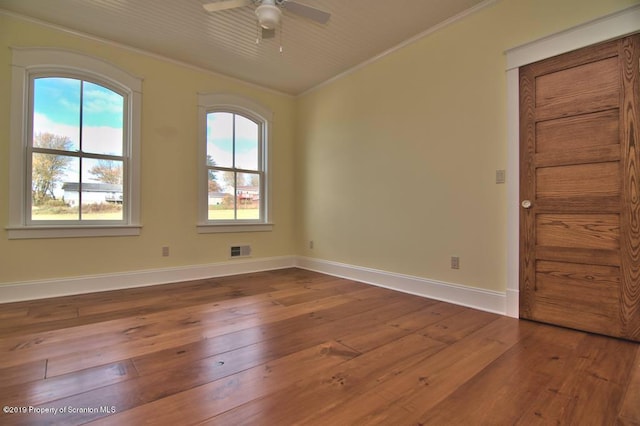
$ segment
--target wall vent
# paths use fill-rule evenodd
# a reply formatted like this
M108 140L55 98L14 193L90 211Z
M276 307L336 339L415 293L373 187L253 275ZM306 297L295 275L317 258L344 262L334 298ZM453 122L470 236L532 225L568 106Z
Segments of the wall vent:
M251 246L249 245L240 245L236 246L231 246L230 249L230 257L232 258L243 257L249 257L251 254Z

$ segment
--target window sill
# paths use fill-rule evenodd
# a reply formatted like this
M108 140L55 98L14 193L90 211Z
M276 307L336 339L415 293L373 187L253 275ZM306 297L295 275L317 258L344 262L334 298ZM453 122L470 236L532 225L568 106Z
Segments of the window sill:
M240 223L236 224L226 223L228 224L197 224L197 232L202 234L209 233L223 233L246 232L268 232L273 230L273 223L252 223L244 224Z
M7 227L8 239L31 239L54 238L70 238L93 237L130 236L136 236L140 235L142 225L115 225L77 226L72 225L68 226L27 226Z

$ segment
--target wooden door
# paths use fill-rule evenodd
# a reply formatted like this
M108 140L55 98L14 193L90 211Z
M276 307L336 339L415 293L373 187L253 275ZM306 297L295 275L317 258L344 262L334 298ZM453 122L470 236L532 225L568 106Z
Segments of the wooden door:
M520 71L520 235L520 317L638 341L640 335L640 34L571 52L523 67Z

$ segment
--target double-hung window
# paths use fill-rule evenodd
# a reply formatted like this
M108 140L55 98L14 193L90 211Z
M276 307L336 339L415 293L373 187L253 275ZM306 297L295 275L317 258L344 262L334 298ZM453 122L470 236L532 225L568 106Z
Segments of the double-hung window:
M139 232L138 217L138 158L140 81L102 61L71 52L45 49L16 49L14 53L13 94L14 112L12 116L12 164L11 179L10 238L119 235L134 235Z
M27 223L33 224L65 221L83 223L90 222L121 223L124 219L126 189L124 185L125 173L124 139L125 95L102 84L73 76L62 76L59 72L52 75L34 75L30 82L30 91L32 95L31 130L32 135L27 146L27 161L31 163L27 170L30 182L31 193L27 200L29 213Z
M262 231L271 229L268 219L268 202L267 143L269 123L271 114L263 107L246 99L231 95L208 94L199 96L200 132L200 195L199 232L210 232Z

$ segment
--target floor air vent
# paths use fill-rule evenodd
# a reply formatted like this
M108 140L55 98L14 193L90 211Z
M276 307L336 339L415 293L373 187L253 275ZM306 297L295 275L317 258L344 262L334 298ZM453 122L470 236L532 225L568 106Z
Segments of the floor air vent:
M251 247L248 245L244 245L240 246L231 246L230 249L230 255L232 258L243 257L249 257L251 254Z

